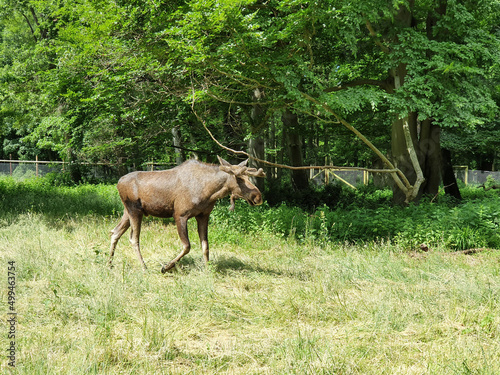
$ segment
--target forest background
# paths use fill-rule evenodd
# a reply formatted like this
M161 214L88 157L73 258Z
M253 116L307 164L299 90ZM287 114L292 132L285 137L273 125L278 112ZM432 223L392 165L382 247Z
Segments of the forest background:
M6 349L0 360L0 371L16 374L183 374L187 373L346 374L500 374L500 267L500 207L499 190L468 187L458 191L451 168L453 163L483 170L497 170L500 145L500 52L500 2L496 0L289 0L225 1L205 0L0 0L0 159L64 160L70 173L23 180L0 177L0 297L3 317L9 306L16 309L15 369L8 362ZM374 189L373 185L353 191L332 184L311 192L305 169L281 169L259 162L268 174L264 182L265 204L255 208L238 201L234 212L228 211L229 202L223 199L212 212L210 228L211 262L202 264L194 221L191 225L193 250L172 273L160 274L159 267L179 252L179 239L170 219L145 218L140 242L150 272L142 273L127 240L120 241L113 269L107 267L110 231L120 219L123 207L114 185L82 183L84 163L103 162L116 168L117 176L153 160L174 165L191 156L214 163L218 154L234 162L242 156L224 151L209 137L207 129L225 146L263 161L299 167L313 164L384 169L393 189ZM1 318L0 348L10 348L8 319ZM464 197L460 203L443 193Z
M260 160L293 166L324 165L387 169L394 189L393 201L399 203L419 200L422 194L436 194L441 181L449 194L459 197L451 167L458 164L484 170L497 170L500 141L498 106L500 99L500 2L493 0L467 1L444 0L296 1L122 1L0 0L0 158L63 160L70 163L105 162L114 165L122 174L152 159L174 164L193 156L212 162L221 151L201 125L205 125L221 143L235 150L242 150ZM268 173L268 183L262 189L306 191L309 187L307 171L275 169L261 163Z

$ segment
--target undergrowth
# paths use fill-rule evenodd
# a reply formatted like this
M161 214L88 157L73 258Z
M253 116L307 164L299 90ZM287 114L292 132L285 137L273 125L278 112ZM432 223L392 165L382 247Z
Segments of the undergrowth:
M228 238L241 232L266 232L282 237L293 237L300 241L314 241L320 243L335 242L357 244L372 241L389 241L404 248L413 249L423 243L430 247L460 250L479 247L500 248L500 202L498 190L485 191L477 188L462 188L463 202L457 202L440 195L437 199L424 199L418 204L413 204L407 207L395 207L390 204L390 190L377 190L372 187L364 188L356 192L346 192L336 187L326 188L340 200L328 205L322 204L308 210L285 203L272 207L267 202L259 207L249 207L244 201L238 201L235 212L228 211L228 198L219 202L211 216L211 223L227 230ZM118 217L123 209L115 186L102 184L95 185L85 184L74 186L54 186L49 179L30 179L19 182L9 178L0 178L0 220L9 223L15 221L17 215L29 212L42 213L50 218L96 215Z
M342 203L333 208L324 204L310 211L283 203L273 208L266 204L258 208L250 207L240 201L234 213L228 212L225 208L226 203L221 203L213 213L213 220L218 224L241 231L256 231L265 230L281 236L295 236L299 241L340 242L355 244L371 241L388 241L408 249L415 249L421 244L436 248L445 248L453 250L461 250L480 247L500 248L500 201L498 191L483 192L476 188L463 189L464 201L458 202L442 196L436 200L424 199L418 204L413 204L407 207L391 206L388 199L388 190L372 191L350 194L350 204Z

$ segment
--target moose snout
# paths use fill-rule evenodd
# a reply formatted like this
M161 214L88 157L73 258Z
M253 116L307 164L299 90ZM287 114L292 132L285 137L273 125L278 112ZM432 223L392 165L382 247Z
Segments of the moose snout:
M257 193L252 193L249 198L248 202L253 206L257 205L261 205L263 202L261 193L255 192Z

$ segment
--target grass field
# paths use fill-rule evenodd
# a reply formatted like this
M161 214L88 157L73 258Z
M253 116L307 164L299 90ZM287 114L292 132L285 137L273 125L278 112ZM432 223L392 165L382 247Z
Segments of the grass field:
M160 274L160 265L174 257L181 248L174 226L168 220L146 219L141 238L143 254L150 271L144 274L125 236L118 244L113 270L107 267L109 232L119 219L119 205L113 189L81 187L60 189L46 196L41 209L29 202L10 202L4 188L4 212L0 212L0 295L2 303L0 334L0 372L16 374L385 374L500 374L500 250L489 250L471 255L455 254L442 247L427 253L416 253L388 240L373 241L355 245L274 235L268 230L247 233L232 229L215 220L210 227L211 263L204 267L195 228L191 226L192 251L172 274ZM18 318L15 328L16 368L8 366L9 333L8 274L9 262L15 262L15 308ZM52 208L59 201L67 206L68 216ZM24 208L15 212L16 204Z

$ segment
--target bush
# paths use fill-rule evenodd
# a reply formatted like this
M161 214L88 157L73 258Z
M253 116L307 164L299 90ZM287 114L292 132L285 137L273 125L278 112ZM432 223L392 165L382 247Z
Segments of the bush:
M413 250L423 243L430 247L444 247L455 250L486 246L493 248L500 248L500 201L497 194L482 193L482 198L477 198L459 203L443 198L436 202L426 201L406 207L391 207L387 203L391 197L385 192L377 192L367 189L366 193L360 191L349 196L351 205L339 204L333 208L323 204L312 211L308 211L285 203L272 207L267 204L256 208L250 207L243 202L238 201L234 212L227 211L227 202L217 205L212 216L215 223L236 231L257 231L264 230L282 236L292 236L299 240L330 241L356 243L371 241L391 240L394 244ZM477 197L478 191L473 193Z
M12 178L0 178L0 216L15 216L22 213L30 212L41 213L53 216L62 216L70 214L85 215L91 214L112 215L122 210L122 205L114 185L79 185L70 187L66 186L57 186L51 185L51 179L35 178L17 181Z
M381 190L373 185L360 186L357 190L336 184L325 185L318 187L310 186L308 190L297 191L289 184L282 184L277 181L271 181L267 187L264 196L267 203L272 207L277 207L284 203L290 206L297 206L306 211L313 212L317 208L325 205L332 209L338 208L357 207L376 207L382 204L389 204L392 197L392 191L388 189Z
M258 207L250 207L242 200L237 201L235 211L230 213L228 197L219 202L212 214L212 224L221 227L229 238L233 235L236 241L240 232L256 232L263 231L282 237L290 237L303 241L362 243L372 241L389 241L404 248L413 249L423 243L430 247L443 247L456 250L478 247L500 248L500 201L497 190L484 191L480 189L463 190L464 201L458 203L441 196L436 200L422 200L420 204L406 207L393 207L389 204L391 193L368 187L355 191L328 187L316 192L316 206L308 210L284 202L273 207L267 202ZM35 212L55 216L96 214L101 215L115 215L122 212L122 205L114 185L97 185L55 186L50 178L35 178L17 182L11 178L0 178L0 218L14 217L20 213ZM320 204L321 193L338 201L331 205ZM306 198L295 195L298 201Z

